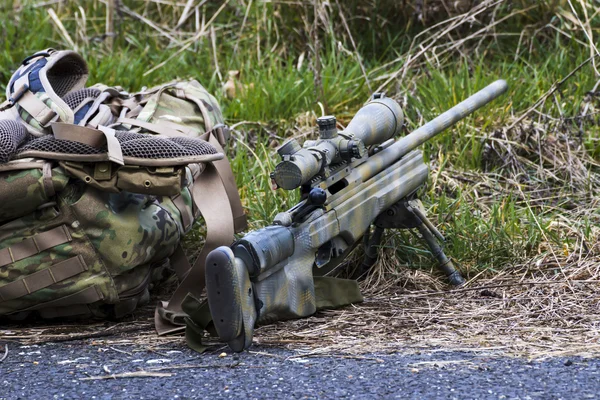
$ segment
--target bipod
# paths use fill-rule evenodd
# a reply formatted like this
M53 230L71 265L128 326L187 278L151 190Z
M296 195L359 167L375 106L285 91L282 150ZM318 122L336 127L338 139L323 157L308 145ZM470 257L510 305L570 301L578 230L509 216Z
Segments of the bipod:
M441 245L446 240L443 236L427 218L422 204L419 199L413 199L409 200L403 199L392 206L378 216L374 222L374 229L371 235L369 231L364 235L365 253L365 257L359 271L359 276L364 275L372 266L377 260L379 247L383 233L385 229L411 229L416 228L420 233L432 253L438 262L438 268L447 276L449 283L453 286L461 286L465 281L460 272L456 270L452 262L445 254Z

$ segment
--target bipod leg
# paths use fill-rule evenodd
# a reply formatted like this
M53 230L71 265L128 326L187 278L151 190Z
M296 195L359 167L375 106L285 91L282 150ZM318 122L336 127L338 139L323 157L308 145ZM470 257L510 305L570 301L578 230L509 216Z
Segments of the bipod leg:
M445 254L440 244L445 241L443 236L428 219L422 207L420 200L415 198L411 199L404 199L396 203L380 215L375 221L375 226L383 231L384 228L402 229L410 229L414 228L418 229L430 250L439 263L439 269L447 275L450 284L454 286L458 286L464 283L464 279L456 269L451 261ZM366 256L363 265L367 264L373 257L374 248L367 245ZM376 253L374 259L371 264L372 265L376 259ZM369 239L369 244L373 241Z
M358 279L365 276L369 271L371 267L375 264L378 258L379 248L384 230L385 229L378 226L375 226L373 233L371 234L367 231L364 237L364 241L365 255L363 261L361 265L358 269L353 275L353 279Z
M452 286L459 286L465 283L465 280L462 276L459 271L456 270L451 260L447 257L438 241L425 222L423 221L416 226L429 248L431 252L437 260L439 269L446 274L449 282Z

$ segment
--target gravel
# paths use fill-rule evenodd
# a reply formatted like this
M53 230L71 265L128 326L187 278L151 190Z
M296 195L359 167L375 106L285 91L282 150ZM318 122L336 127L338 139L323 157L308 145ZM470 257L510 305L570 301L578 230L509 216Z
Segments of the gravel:
M600 391L600 359L556 358L540 361L502 357L489 352L428 350L415 353L374 354L357 356L304 354L275 348L253 347L250 352L239 354L221 353L224 348L201 356L183 346L171 345L151 350L146 347L113 344L108 346L90 341L25 346L9 342L9 355L0 364L0 399L46 399L59 398L116 399L182 399L208 397L216 399L322 398L483 399L552 399L595 398ZM126 375L140 371L157 376L133 377Z

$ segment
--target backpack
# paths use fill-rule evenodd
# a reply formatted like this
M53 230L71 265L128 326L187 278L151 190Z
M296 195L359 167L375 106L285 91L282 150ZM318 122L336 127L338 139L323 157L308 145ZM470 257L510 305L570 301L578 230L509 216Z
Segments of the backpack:
M203 288L205 256L216 246L231 244L235 232L245 229L246 221L232 171L223 151L228 135L218 103L197 81L172 82L134 94L127 93L120 88L101 85L84 88L88 72L86 62L75 52L48 49L28 57L13 75L7 86L7 100L0 108L0 199L4 207L0 210L0 316L18 320L35 314L43 318L83 316L120 318L149 301L149 289L166 276L176 274L181 282L170 301L160 303L156 310L156 327L160 334L182 330L185 315L180 306L188 292L198 296ZM204 218L207 233L204 247L194 265L190 264L179 243L201 214Z

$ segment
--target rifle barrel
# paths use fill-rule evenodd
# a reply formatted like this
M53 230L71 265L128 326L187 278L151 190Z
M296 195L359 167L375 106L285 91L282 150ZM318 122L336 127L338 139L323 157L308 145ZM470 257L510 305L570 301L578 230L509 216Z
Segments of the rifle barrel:
M503 80L497 80L463 101L432 120L406 136L399 139L392 145L372 157L364 163L357 167L361 172L363 181L370 178L387 166L397 161L420 145L429 140L457 122L498 97L504 93L507 89L507 83Z

